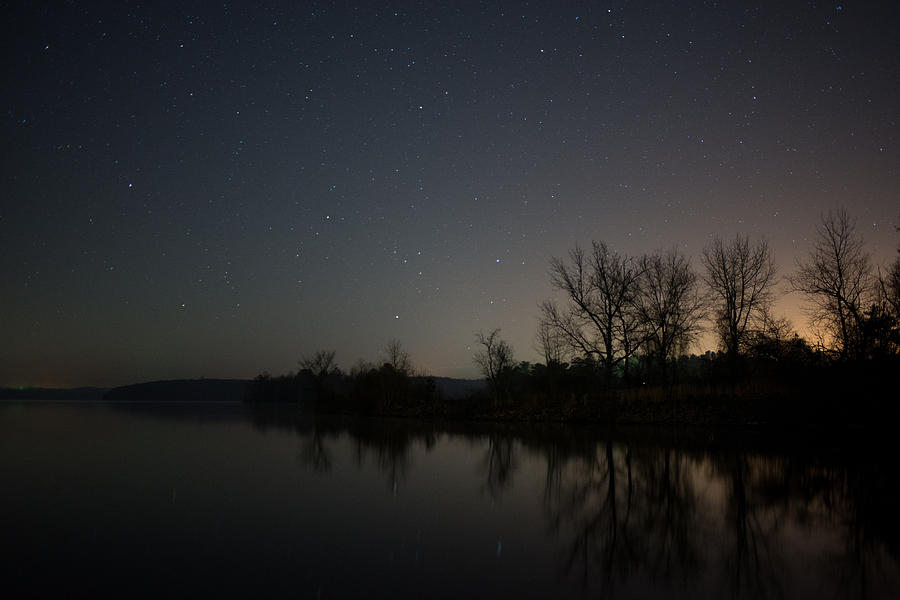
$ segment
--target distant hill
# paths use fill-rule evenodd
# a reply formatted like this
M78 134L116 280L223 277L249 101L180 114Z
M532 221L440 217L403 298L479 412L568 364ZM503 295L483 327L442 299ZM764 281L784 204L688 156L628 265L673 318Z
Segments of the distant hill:
M119 401L241 401L245 399L245 392L250 381L246 380L216 379L190 379L188 380L165 380L134 384L112 388L85 387L64 389L44 388L0 388L0 400L96 400ZM432 377L439 393L445 398L450 399L461 398L483 390L486 383L482 380L459 379L444 377Z
M123 386L108 390L103 396L103 400L118 401L240 401L244 399L246 389L251 382L246 380L198 379L189 380L173 380L157 381ZM484 389L486 383L482 380L459 379L444 377L432 377L439 392L442 396L449 399L460 398Z
M249 381L245 380L211 379L194 379L190 380L175 380L157 381L123 386L111 389L103 395L103 400L114 401L164 401L168 402L191 401L239 401L243 400Z
M7 400L101 400L109 388L87 387L60 389L52 388L36 388L28 387L26 388L0 388L0 399Z

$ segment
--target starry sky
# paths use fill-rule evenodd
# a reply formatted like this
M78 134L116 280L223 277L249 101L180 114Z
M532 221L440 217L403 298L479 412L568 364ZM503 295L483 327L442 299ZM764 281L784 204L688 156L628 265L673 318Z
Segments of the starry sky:
M400 339L418 368L439 376L474 376L474 332L499 327L521 360L537 360L533 339L540 301L551 296L548 261L596 238L629 255L677 246L695 258L712 236L767 238L784 276L808 250L821 212L844 205L855 219L876 265L895 257L900 219L900 45L892 3L582 2L4 2L0 227L0 385L108 385L181 377L246 377L295 370L298 358L322 348L335 349L341 367L376 358L389 339ZM805 331L801 297L781 297L777 311Z

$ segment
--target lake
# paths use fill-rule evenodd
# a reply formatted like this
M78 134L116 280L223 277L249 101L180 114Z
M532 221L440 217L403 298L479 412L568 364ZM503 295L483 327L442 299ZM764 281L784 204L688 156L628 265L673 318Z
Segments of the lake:
M806 433L801 436L706 429L613 431L569 425L440 424L410 420L347 419L300 414L295 408L221 404L122 403L0 402L0 510L5 588L15 588L14 597L65 595L280 596L321 598L592 597L646 598L895 597L900 585L900 485L895 464L885 455L891 444L874 436Z

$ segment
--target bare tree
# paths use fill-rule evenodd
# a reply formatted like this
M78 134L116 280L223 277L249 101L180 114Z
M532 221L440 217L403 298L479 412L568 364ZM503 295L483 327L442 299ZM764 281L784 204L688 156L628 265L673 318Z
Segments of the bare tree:
M860 339L867 357L874 358L880 356L900 355L900 248L898 248L898 256L884 273L879 267L876 279L874 298L872 303L864 314L863 333Z
M413 374L413 370L409 355L397 338L388 341L384 350L385 355L382 367L378 372L376 379L376 388L380 394L379 402L383 408L389 410L397 404L406 401L409 396L409 377Z
M882 299L893 313L896 318L900 319L900 257L889 267L888 273L879 276L879 293Z
M831 346L842 358L853 357L863 350L859 341L864 309L872 291L872 279L870 269L869 255L863 250L863 240L855 231L855 224L844 209L822 216L822 222L817 228L817 237L807 262L798 262L798 272L789 278L793 289L804 294L812 305L809 313L813 324L822 328L832 341Z
M311 356L305 356L299 360L299 366L301 371L305 370L310 372L314 376L322 378L337 373L338 369L335 360L335 351L319 351Z
M535 335L536 349L540 352L544 359L544 364L548 366L554 363L560 364L566 361L571 353L565 337L561 331L548 320L543 315L538 324L538 328Z
M691 267L688 259L675 248L665 253L658 252L641 259L640 289L635 302L644 337L647 341L649 354L657 360L664 376L668 360L687 350L701 330L700 324L705 316L705 300L699 289L697 276Z
M744 341L743 352L751 356L773 360L801 360L807 358L811 350L809 343L798 335L790 321L783 317L778 318L774 317L766 309L761 316L758 325L748 332Z
M360 357L355 364L351 368L349 372L351 378L358 378L364 376L371 371L377 368L375 364Z
M499 404L503 390L503 380L513 366L513 351L511 346L499 336L499 327L486 336L481 330L476 335L476 341L484 348L475 354L474 359L487 380L495 396L495 401Z
M299 360L300 372L297 376L312 382L312 391L317 401L324 401L331 396L330 392L333 388L334 379L341 374L336 364L334 351L319 351L313 355L304 357Z
M878 292L879 298L887 310L892 314L894 319L900 320L900 247L898 247L898 256L888 268L887 273L882 274L879 270L878 283ZM900 232L900 226L898 226L896 231Z
M489 381L496 381L501 374L512 367L513 361L513 352L511 346L499 336L500 328L494 330L486 336L481 330L476 335L476 341L485 348L474 355L474 360Z
M401 342L397 339L390 339L385 348L386 362L397 372L404 375L408 375L412 374L412 365L408 353L402 346Z
M773 288L776 283L777 268L771 257L767 242L763 240L751 245L748 236L737 236L730 244L717 237L703 249L701 260L706 271L702 278L710 290L714 299L713 308L713 319L720 343L729 356L734 357L745 351L747 339L753 330L759 330L767 316L773 300Z
M632 309L641 271L632 258L610 251L605 243L594 241L589 256L579 245L570 251L568 259L554 258L551 262L551 284L566 295L565 307L561 308L549 300L541 304L542 322L554 330L578 353L598 360L610 375L619 364L625 365L640 345L637 318Z

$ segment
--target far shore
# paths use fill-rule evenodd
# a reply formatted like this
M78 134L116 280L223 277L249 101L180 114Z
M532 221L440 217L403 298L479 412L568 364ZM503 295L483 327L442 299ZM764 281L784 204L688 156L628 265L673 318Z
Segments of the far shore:
M770 428L823 426L828 427L867 426L888 427L897 422L900 411L887 390L878 385L856 390L852 395L837 389L825 395L822 389L806 389L790 385L777 386L764 382L735 385L690 384L631 387L565 397L526 393L499 403L489 394L486 386L466 379L454 389L468 390L451 397L437 391L424 399L411 396L392 406L377 405L363 408L344 397L334 396L328 399L298 398L291 402L268 402L253 395L253 381L197 379L149 382L109 389L98 388L50 389L42 388L0 388L0 400L69 400L106 401L114 403L179 403L240 402L258 405L294 406L299 411L335 415L463 421L557 423L585 423L616 426L660 426Z

